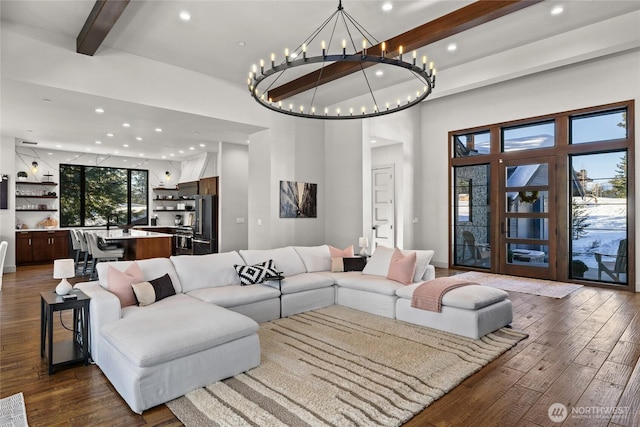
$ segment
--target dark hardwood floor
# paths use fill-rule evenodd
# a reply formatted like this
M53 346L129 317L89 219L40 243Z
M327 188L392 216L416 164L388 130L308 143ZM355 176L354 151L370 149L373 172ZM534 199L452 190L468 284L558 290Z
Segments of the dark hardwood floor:
M640 295L621 291L586 287L561 300L511 292L510 297L514 304L514 328L526 331L529 337L475 374L408 422L406 426L554 426L558 425L609 426L640 426ZM23 391L29 426L131 426L146 425L167 426L182 425L163 404L140 415L133 413L115 391L98 367L77 365L48 376L46 362L39 357L40 292L54 290L57 280L52 279L52 265L18 267L18 272L4 275L0 299L0 398ZM552 422L548 415L550 405L557 402L580 411L582 418L570 416L562 424ZM55 340L62 338L65 332L56 321ZM439 277L456 273L439 268ZM67 324L71 323L70 314L62 317ZM611 411L616 411L620 414L611 418Z

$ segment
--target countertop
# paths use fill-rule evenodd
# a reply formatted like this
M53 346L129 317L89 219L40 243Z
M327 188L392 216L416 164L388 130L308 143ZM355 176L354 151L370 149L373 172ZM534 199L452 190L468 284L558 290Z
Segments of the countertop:
M105 230L101 230L95 231L96 235L105 239L106 240L124 240L129 239L152 238L168 237L172 238L174 236L172 234L162 233L151 231L147 231L132 229L127 233L124 233L124 230L120 229L114 229L109 231Z

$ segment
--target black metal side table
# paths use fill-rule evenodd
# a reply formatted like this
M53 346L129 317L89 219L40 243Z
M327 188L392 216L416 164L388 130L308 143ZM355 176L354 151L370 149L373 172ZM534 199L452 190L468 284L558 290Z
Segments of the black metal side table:
M64 298L53 292L41 292L41 357L46 357L48 364L48 371L50 375L54 373L56 368L65 365L83 361L85 366L89 364L89 311L90 297L78 290L73 290L70 295L75 295L75 298ZM53 336L53 313L64 310L73 310L73 339L54 343Z
M281 293L282 289L281 290L282 280L286 278L281 273L279 274L275 276L267 276L264 281L277 281L278 283L278 289ZM280 302L280 312L279 317L283 316L282 315L282 296L281 294L279 298Z

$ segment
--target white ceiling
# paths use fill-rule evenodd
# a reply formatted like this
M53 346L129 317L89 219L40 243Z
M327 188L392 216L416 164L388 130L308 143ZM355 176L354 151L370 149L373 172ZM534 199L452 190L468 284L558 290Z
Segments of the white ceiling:
M318 1L149 1L135 0L130 3L94 57L98 61L110 48L222 79L235 86L245 88L248 70L262 58L267 59L272 52L281 57L285 47L293 50L336 9L336 0ZM181 159L203 150L215 151L218 141L246 143L248 136L263 128L254 125L92 95L2 77L2 133L23 140L36 140L42 148L78 151L92 149L95 153ZM424 48L441 71L498 53L519 48L534 42L640 9L638 0L567 0L543 2ZM393 11L382 12L382 1L345 1L344 9L380 41L387 39L471 3L465 0L393 1ZM26 26L75 39L93 6L94 0L54 1L1 0L0 8L2 22ZM361 93L345 83L332 93L351 98ZM564 6L564 13L554 17L549 12L556 5ZM193 18L188 22L180 21L178 14L187 10ZM108 111L108 118L93 111L98 105ZM122 122L137 122L136 129L122 128ZM455 52L446 51L451 42L459 47ZM136 144L135 150L122 147L126 143ZM154 132L155 127L163 128L163 133ZM381 79L378 84L392 84Z

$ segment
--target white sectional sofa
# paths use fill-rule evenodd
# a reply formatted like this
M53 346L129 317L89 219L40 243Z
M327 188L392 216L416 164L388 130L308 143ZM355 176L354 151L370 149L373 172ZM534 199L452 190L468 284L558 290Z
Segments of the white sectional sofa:
M122 308L120 299L110 291L107 280L109 267L124 272L133 262L127 261L98 264L99 281L80 283L75 286L90 297L90 355L131 408L137 413L183 395L189 391L253 368L260 364L260 348L257 333L259 323L334 304L338 304L395 319L400 294L407 286L386 278L393 249L379 248L361 272L333 272L329 246L324 245L311 247L292 246L267 250L250 250L198 256L177 256L136 261L146 282L168 274L176 294L144 307L133 305ZM254 265L272 259L285 278L242 287L234 265ZM481 328L471 326L472 320L454 327L452 332L473 336L489 327L494 330L511 322L511 303L503 296L492 294L491 302L482 306L488 310L500 303L505 312ZM435 269L429 263L434 251L403 251L416 253L416 270L412 280L417 284L435 278ZM422 325L421 316L412 312L405 320ZM475 321L486 322L482 315ZM436 328L442 325L431 320ZM437 320L439 313L431 313Z

